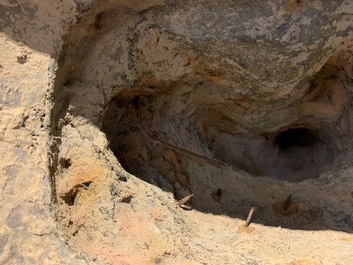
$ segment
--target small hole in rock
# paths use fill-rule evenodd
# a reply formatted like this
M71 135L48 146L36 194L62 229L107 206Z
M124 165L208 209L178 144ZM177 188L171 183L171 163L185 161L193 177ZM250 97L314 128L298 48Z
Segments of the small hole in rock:
M27 62L27 55L25 54L20 55L22 56L17 56L17 62L21 64L23 64Z
M223 194L222 188L221 190L220 188L218 189L211 194L214 201L219 203L221 201Z
M62 196L61 197L67 205L71 206L74 205L75 199L77 195L78 191L78 189L74 188L72 189L64 195Z
M72 164L70 159L67 159L61 158L59 162L62 168L67 169L72 165L70 164Z
M128 195L128 196L122 198L121 201L123 203L127 203L128 204L132 201L130 200L134 197L132 195Z
M290 129L282 132L278 134L275 140L275 142L278 146L280 149L284 150L293 147L305 147L312 146L317 142L317 138L313 131L310 130L306 128L296 128L294 129Z

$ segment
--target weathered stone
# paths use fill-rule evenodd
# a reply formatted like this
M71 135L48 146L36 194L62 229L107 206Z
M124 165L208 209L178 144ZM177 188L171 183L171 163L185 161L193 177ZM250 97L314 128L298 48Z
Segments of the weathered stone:
M288 0L284 1L186 1L182 0L118 1L109 0L40 2L3 0L0 4L0 173L0 206L0 263L7 264L319 264L352 264L353 230L352 134L353 48L353 4L349 0L331 1ZM187 205L180 207L174 203L191 193L195 194ZM253 205L255 210L250 227L244 228L244 221Z

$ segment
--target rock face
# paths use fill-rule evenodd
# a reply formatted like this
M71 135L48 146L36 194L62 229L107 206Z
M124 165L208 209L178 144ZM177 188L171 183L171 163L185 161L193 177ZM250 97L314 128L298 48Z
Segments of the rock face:
M353 144L352 137L353 111L351 104L353 89L353 4L349 1L315 1L297 0L275 1L174 1L164 0L138 1L114 0L78 1L63 0L58 3L2 0L0 4L0 82L1 86L0 109L0 200L2 212L0 219L0 263L7 264L353 264L353 228ZM256 208L250 226L243 226L251 206ZM190 194L194 194L191 200L180 208L175 202Z

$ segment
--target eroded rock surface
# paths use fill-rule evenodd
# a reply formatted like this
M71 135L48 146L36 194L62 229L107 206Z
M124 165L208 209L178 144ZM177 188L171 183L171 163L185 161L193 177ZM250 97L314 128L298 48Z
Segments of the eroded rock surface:
M0 262L12 264L269 264L352 264L353 218L352 110L353 72L353 4L349 1L123 1L64 1L53 4L22 1L2 1L0 5L1 50L0 59L1 96L0 100L1 200ZM180 208L175 202L190 194L194 194L187 207ZM251 206L255 211L249 228L243 226Z

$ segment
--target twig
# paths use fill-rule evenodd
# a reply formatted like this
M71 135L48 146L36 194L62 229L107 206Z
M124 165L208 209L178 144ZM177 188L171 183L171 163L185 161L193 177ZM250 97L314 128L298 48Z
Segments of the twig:
M192 194L188 195L183 198L176 203L177 206L180 206L184 204L191 199L194 195L195 194Z
M226 164L223 163L219 161L204 156L182 148L176 146L164 141L158 139L151 134L144 124L140 109L139 97L138 96L134 98L134 103L136 115L139 126L145 137L158 144L162 144L168 146L168 147L180 152L184 153L190 156L206 161L211 164L217 167L222 168L226 167Z
M244 226L244 227L248 227L251 221L252 216L255 209L255 207L253 207L251 208L245 223Z
M290 194L285 201L283 205L283 210L286 211L287 211L288 208L291 202L291 200L292 194Z

